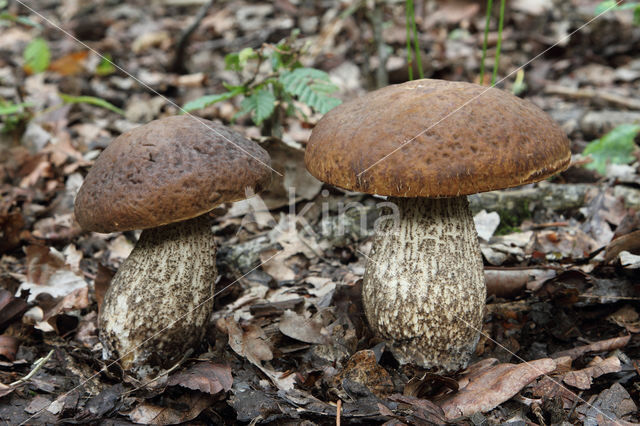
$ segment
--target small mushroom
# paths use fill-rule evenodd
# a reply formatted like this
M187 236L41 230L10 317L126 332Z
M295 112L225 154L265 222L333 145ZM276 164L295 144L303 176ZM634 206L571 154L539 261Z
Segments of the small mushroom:
M154 121L125 133L112 141L95 162L78 193L75 203L75 216L83 229L98 232L110 232L143 229L136 247L119 269L106 293L99 317L100 337L106 356L121 357L121 365L143 378L160 367L167 368L203 338L206 324L213 307L213 296L216 277L215 244L207 213L220 204L244 199L246 193L256 193L267 187L271 179L270 158L265 150L234 131L214 122L189 116L174 116Z
M363 303L369 324L377 334L390 343L392 352L401 363L415 363L444 372L466 367L479 338L485 303L485 288L482 257L466 195L521 185L541 180L567 167L570 160L569 142L563 131L541 110L532 104L500 90L467 83L424 79L386 87L336 107L318 122L308 142L305 163L311 174L323 181L348 190L389 196L399 209L399 220L387 220L376 230L363 281Z

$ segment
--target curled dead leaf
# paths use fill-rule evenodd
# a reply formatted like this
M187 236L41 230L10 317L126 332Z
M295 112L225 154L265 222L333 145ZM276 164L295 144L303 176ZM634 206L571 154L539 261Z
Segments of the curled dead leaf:
M179 385L191 389L211 394L215 394L221 391L226 391L230 390L233 382L230 366L226 365L217 364L210 362L201 362L192 366L186 371L173 375L168 379L167 386L174 386Z
M440 407L444 410L447 418L452 419L473 414L477 412L485 412L491 410L500 404L508 400L518 393L524 387L540 376L554 371L557 365L551 358L545 358L520 364L512 364L506 363L487 368L470 380L467 385L458 392L446 398L439 402Z

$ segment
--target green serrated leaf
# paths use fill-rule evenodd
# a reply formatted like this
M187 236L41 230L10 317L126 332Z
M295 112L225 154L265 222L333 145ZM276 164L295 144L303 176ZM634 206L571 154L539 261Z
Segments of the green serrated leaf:
M184 112L188 112L204 108L211 105L222 101L227 100L241 93L242 93L242 87L236 87L235 89L230 91L219 94L207 95L196 99L186 103L182 108Z
M634 9L633 25L640 26L640 5L636 5L636 6Z
M329 76L326 72L312 68L298 68L294 70L284 73L279 77L285 91L292 95L297 96L298 100L308 105L317 111L324 114L342 102L338 99L328 95L338 90L338 87L331 82Z
M242 109L238 115L242 115L247 113L251 113L252 119L256 125L261 125L263 121L271 116L275 108L276 99L273 93L268 89L264 88L254 93L250 96L244 99L241 104Z
M618 126L602 137L589 143L583 151L583 155L591 155L592 162L585 165L586 168L594 170L605 176L607 164L628 164L636 160L632 154L635 147L634 139L640 131L640 125L630 124L624 124Z
M42 72L48 68L50 61L51 54L47 42L41 38L34 38L26 47L23 53L23 56L25 64L25 69L29 72L34 73L38 73Z
M123 110L115 106L107 101L103 99L91 96L74 96L60 93L60 96L64 103L73 104L78 103L82 103L96 106L101 107L121 115L126 114Z
M0 105L0 115L7 115L19 113L23 112L23 109L32 106L32 104L30 103L25 102L25 103L16 104Z

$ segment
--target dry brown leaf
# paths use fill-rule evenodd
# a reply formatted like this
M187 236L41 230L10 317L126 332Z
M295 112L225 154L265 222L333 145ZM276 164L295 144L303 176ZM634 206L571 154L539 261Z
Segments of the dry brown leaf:
M577 359L580 356L589 352L605 352L610 351L624 347L629 341L631 337L630 335L605 340L567 350L554 353L551 357L555 359L565 356L569 356L573 360Z
M15 212L0 216L0 236L3 236L0 240L0 254L17 247L20 241L20 233L25 224L22 214L18 212Z
M525 287L529 288L529 283L533 281L539 282L543 282L548 279L553 278L556 274L555 270L545 269L523 268L501 268L497 269L486 269L484 273L487 291L487 295L493 295L504 298L508 297L512 297L522 292Z
M11 322L19 318L29 307L25 300L13 296L10 292L5 289L0 289L0 330L4 330Z
M617 356L612 356L603 360L594 365L581 370L566 373L563 378L563 382L579 389L586 390L590 388L593 379L609 373L618 372L621 370L621 365Z
M0 356L4 356L8 360L12 362L15 361L17 351L19 345L19 341L16 337L12 336L4 335L0 335Z
M63 76L69 76L77 74L84 70L85 61L88 56L89 51L78 51L66 55L50 63L49 70L57 73Z
M637 251L640 250L640 230L638 230L619 237L611 241L607 246L605 252L605 262L609 263L617 258L619 253L623 251L626 251L637 254Z
M640 316L634 308L630 305L626 305L607 317L609 321L627 329L631 333L640 333Z
M39 285L45 285L56 271L66 268L64 258L57 252L52 252L49 247L36 245L32 245L24 248L26 256L26 262L27 270L26 275L29 282Z
M142 403L127 414L130 420L134 422L143 424L166 425L177 424L189 421L195 418L205 409L211 405L212 401L212 397L207 394L193 392L183 395L176 401L175 407L186 407L185 411L177 408L162 407L148 403Z
M371 350L361 350L352 355L338 379L343 387L347 387L349 382L354 382L363 385L371 391L372 393L380 398L384 398L391 393L394 389L393 383L389 374L384 368L377 363L375 353Z
M508 400L518 393L524 387L540 376L554 371L557 365L550 357L516 365L507 363L497 365L484 370L479 374L457 393L439 402L440 406L444 411L448 419L452 419L473 414L477 412L485 412L491 410L500 404Z
M286 310L282 316L279 325L279 330L285 335L292 338L306 343L327 344L331 342L328 330L324 326L321 316L317 315L311 318L306 318L290 310Z
M14 390L14 388L1 383L0 384L0 398L10 393Z
M208 393L213 395L221 391L226 391L230 390L233 382L230 366L226 365L217 364L210 362L200 362L190 367L187 371L172 375L167 382L167 386L174 386L179 385L194 390L198 390L202 392Z
M247 326L245 332L233 318L222 318L217 321L218 328L228 333L229 337L229 344L234 351L239 355L246 358L266 375L270 378L273 383L281 390L287 390L292 389L295 382L295 375L285 375L281 372L275 371L262 365L262 361L272 360L273 356L270 346L267 342L267 338L263 331L258 326L252 325Z
M45 312L43 320L47 321L60 314L67 311L83 309L89 306L88 285L74 290L70 293L63 297L52 307Z

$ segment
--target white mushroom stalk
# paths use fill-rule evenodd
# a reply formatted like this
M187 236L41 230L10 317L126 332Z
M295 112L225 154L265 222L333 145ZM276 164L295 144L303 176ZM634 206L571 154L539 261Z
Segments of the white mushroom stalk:
M182 356L186 348L194 347L202 341L213 306L216 274L216 248L208 216L204 215L197 218L143 231L134 249L115 275L105 297L99 317L100 337L104 347L105 355L121 359L122 368L133 370L142 378L155 371L154 366L168 367Z
M473 220L466 196L451 198L392 198L399 208L400 221L386 220L376 231L363 282L363 303L369 324L379 335L391 343L391 350L401 363L412 362L442 371L454 371L466 366L478 341L482 325L486 294L481 253Z

